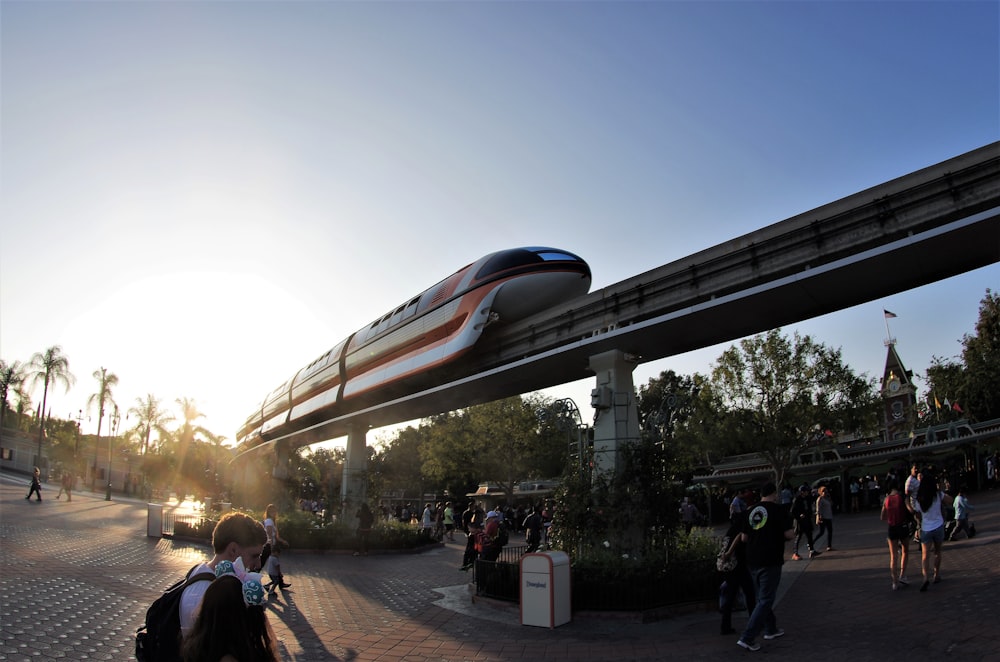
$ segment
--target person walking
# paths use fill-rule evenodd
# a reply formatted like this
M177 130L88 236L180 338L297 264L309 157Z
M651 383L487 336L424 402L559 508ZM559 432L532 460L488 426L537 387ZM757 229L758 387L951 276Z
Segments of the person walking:
M433 534L434 522L434 512L432 509L432 504L428 502L426 504L421 517L421 527L427 532L429 536Z
M271 581L265 587L270 594L278 588L285 589L292 585L284 581L280 560L281 551L289 546L287 541L280 536L276 523L277 509L274 504L268 504L265 510L265 519L263 524L271 551L267 563L266 571Z
M884 501L879 518L887 524L887 539L890 555L890 566L891 588L895 591L902 585L908 584L905 577L910 539L912 535L908 525L908 511L905 497L899 493L899 483L892 479L888 486L890 491Z
M690 534L693 527L697 524L701 517L701 514L697 507L691 502L690 497L685 496L679 509L680 516L687 534Z
M369 549L369 539L375 518L367 502L362 502L356 514L358 521L357 536L358 546L353 556L367 556Z
M926 469L922 474L914 503L910 506L920 521L921 559L923 582L919 591L926 592L931 582L937 584L940 580L941 553L945 525L942 505L951 506L953 500L951 496L939 490L936 476ZM932 563L931 555L933 555L933 575L931 575Z
M810 489L807 484L802 484L792 502L791 513L795 535L792 559L797 561L802 559L798 552L799 547L802 537L805 536L807 544L808 558L813 559L820 554L814 549L813 526L814 517Z
M968 538L971 537L969 527L969 512L975 508L968 500L966 496L964 487L960 487L954 501L954 505L955 517L954 515L955 526L947 540L954 541L960 532L965 531Z
M30 500L32 493L36 494L36 499L39 503L41 501L40 486L40 470L38 467L34 467L34 469L28 493L24 500Z
M816 500L816 521L819 529L814 538L814 545L818 546L818 542L825 532L827 536L827 544L826 551L833 551L833 506L828 487L826 486L821 486L818 491L818 496Z
M761 487L760 502L748 510L739 538L746 546L747 562L753 582L756 603L745 629L737 642L738 646L750 651L758 651L761 646L755 640L762 631L764 640L772 640L784 635L784 630L778 628L773 608L781 575L785 543L794 537L790 514L777 503L777 487L772 481Z
M526 553L533 553L539 549L541 542L543 524L540 512L540 506L533 506L530 513L524 519L522 525L526 532L526 542L527 546Z
M720 590L720 600L719 607L721 615L720 631L722 635L730 635L736 632L732 625L732 613L737 601L738 593L742 591L746 608L748 614L752 614L756 604L753 581L746 560L746 545L742 543L740 534L743 526L743 519L741 515L734 524L732 522L724 540L730 540L724 558L736 561L719 568L723 573L723 580Z
M444 514L444 528L449 541L454 542L455 516L451 501L445 503Z
M72 471L63 471L60 480L60 488L56 498L58 501L64 492L67 496L67 502L72 500L71 494L75 478Z

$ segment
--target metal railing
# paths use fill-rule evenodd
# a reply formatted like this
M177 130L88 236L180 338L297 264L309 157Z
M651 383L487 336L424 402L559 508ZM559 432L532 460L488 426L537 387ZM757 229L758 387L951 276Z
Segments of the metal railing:
M519 602L520 578L520 571L519 564L520 558L527 552L527 545L508 545L502 549L498 558L494 561L479 559L475 562L473 579L476 586L476 595L495 599L515 602Z
M193 529L198 528L205 519L204 515L192 513L178 514L174 511L165 509L163 513L161 528L161 534L165 537L173 537L175 534L175 523L180 522L186 524Z

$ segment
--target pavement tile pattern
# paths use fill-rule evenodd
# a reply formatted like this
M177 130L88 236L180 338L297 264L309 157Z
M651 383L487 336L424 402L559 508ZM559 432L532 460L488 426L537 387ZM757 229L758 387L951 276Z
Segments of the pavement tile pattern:
M459 571L464 540L416 554L373 554L366 557L293 551L283 556L283 568L293 587L272 597L267 608L285 661L465 662L612 660L722 660L745 655L816 660L956 659L1000 662L1000 494L1000 490L971 494L978 537L945 544L941 583L920 594L919 547L911 546L910 586L894 592L890 588L885 531L876 511L835 517L835 549L811 561L786 562L776 612L786 637L762 643L760 652L748 652L736 647L737 635L719 636L719 615L710 609L691 609L657 622L641 623L633 615L576 613L571 622L554 629L521 626L518 605L473 599L468 586L471 575ZM53 499L58 487L43 485L43 502L26 502L27 479L4 473L0 478L0 660L133 660L133 635L150 603L170 584L211 554L206 545L146 537L146 504L81 491L70 502ZM733 616L736 629L745 624L746 612Z

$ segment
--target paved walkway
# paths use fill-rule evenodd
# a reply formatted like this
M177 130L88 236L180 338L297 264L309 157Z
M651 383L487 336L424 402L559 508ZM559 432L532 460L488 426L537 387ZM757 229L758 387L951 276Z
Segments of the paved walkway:
M835 522L835 550L814 560L786 563L776 615L787 636L764 644L761 652L747 653L736 647L736 636L719 636L719 614L699 610L647 625L621 617L581 613L556 630L521 625L517 607L473 602L467 588L468 575L458 571L463 545L456 543L416 555L375 555L367 557L293 552L282 557L291 589L271 600L268 610L285 661L427 661L604 660L725 659L745 655L816 660L921 660L947 656L963 660L1000 660L1000 544L1000 491L972 494L978 537L945 545L942 582L919 594L919 564L910 568L911 588L891 592L884 529L876 512L839 516ZM72 503L54 499L58 486L43 486L43 502L26 502L27 479L0 473L0 660L131 660L134 633L151 601L169 584L209 554L206 546L146 537L146 509L142 503L103 500L103 494L75 493ZM738 629L745 621L745 613L733 618Z

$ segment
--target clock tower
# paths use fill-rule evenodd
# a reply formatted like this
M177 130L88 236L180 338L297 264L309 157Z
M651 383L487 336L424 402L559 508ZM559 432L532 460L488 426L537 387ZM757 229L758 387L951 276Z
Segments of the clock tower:
M913 373L905 368L896 351L894 339L886 342L888 350L882 381L882 395L884 406L884 420L885 440L892 440L908 437L914 428L916 415L916 389L912 381Z

